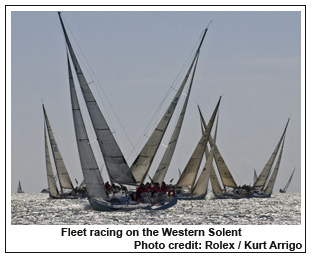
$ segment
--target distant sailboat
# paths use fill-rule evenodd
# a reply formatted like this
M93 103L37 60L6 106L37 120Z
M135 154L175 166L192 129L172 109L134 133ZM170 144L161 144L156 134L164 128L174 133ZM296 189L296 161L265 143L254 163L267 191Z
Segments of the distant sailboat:
M103 180L95 159L88 137L78 101L75 87L69 60L68 61L68 66L72 107L75 131L80 160L88 196L89 203L93 209L100 211L131 210L141 208L152 210L159 210L168 208L176 204L177 200L176 196L174 197L165 197L159 198L155 202L152 198L150 202L140 204L134 201L127 195L110 198L104 185ZM62 27L69 52L88 111L105 163L107 171L112 182L122 184L133 185L138 184L132 173L105 119L98 106L85 78L72 47L64 26L61 16L59 11L59 17Z
M288 119L286 126L280 139L273 152L262 171L259 175L253 187L254 189L254 197L271 197L271 196L279 168L281 160L284 144L286 132L288 125L290 119ZM271 175L271 171L277 155L278 153L278 157L276 161L275 166Z
M285 189L280 189L280 193L286 193L287 190L293 177L295 170L296 169L294 169L287 183L284 188Z
M76 192L73 186L71 181L67 170L54 136L44 105L42 105L44 116L44 130L45 146L46 168L48 180L48 189L50 198L55 199L59 199L66 198L71 199L83 196ZM57 175L58 181L59 181L60 191L58 190L55 177L52 166L52 163L49 151L48 140L50 141L50 145Z
M19 180L18 184L17 193L24 193L24 191L22 189L21 183Z
M204 131L200 139L182 173L176 185L178 189L178 199L189 200L202 199L206 197L206 192L202 193L202 192L197 191L196 186L199 190L199 186L197 186L196 180L202 159L205 152L210 134L217 114L221 99L221 96L216 106L208 123L205 127ZM203 177L207 176L206 171L210 173L209 156L208 157L206 163L207 164L204 169L204 173ZM206 186L204 190L206 191Z
M210 147L214 147L214 154L213 154L215 162L220 178L223 188L221 186L217 177L217 171L212 166L210 177L212 189L215 198L220 199L231 199L248 198L253 196L252 192L250 187L245 185L246 186L239 187L236 183L219 150L217 145L215 143L216 141L210 135L209 140ZM200 108L198 107L201 118L202 125L205 125L205 121L201 112ZM208 150L208 148L205 149Z

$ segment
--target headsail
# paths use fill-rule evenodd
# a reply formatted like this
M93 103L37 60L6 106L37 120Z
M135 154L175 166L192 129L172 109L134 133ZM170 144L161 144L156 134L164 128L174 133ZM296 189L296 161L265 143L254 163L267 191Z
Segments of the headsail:
M74 65L77 76L83 95L91 120L94 129L96 134L97 138L106 166L108 174L110 178L113 183L128 184L133 184L136 182L130 169L109 127L104 117L99 108L79 64L69 39L62 20L61 16L59 11L59 17L62 27L67 45L72 61Z
M190 66L184 79L180 87L168 108L155 129L137 157L133 163L131 167L132 172L137 182L143 182L146 176L154 158L163 137L170 121L175 110L177 104L190 74L195 62L198 58L199 52L206 34L208 27L207 27L204 32L199 45Z
M50 158L48 144L46 132L46 122L44 125L44 131L45 145L45 149L46 167L47 174L49 193L50 197L59 197L59 192L57 188L56 182L52 168L52 166Z
M208 123L206 127L205 125L205 130L197 145L182 174L178 181L177 185L175 186L180 187L193 186L196 179L197 173L199 169L202 158L205 151L212 127L218 110L221 99L221 97L220 97L218 102Z
M48 131L48 135L51 147L52 154L54 159L56 169L58 178L59 180L61 191L63 191L63 189L73 189L73 186L66 168L64 162L57 144L48 118L45 110L44 105L42 105L45 119L46 126Z
M68 56L67 57L68 67L69 81L71 101L75 132L78 149L84 179L89 199L90 197L101 198L107 198L108 196L104 186L104 183L99 169L94 155L91 147L85 126L79 105L75 87L70 64Z
M280 139L272 154L266 164L262 171L259 175L254 185L254 187L262 190L267 180L274 162L279 149L286 132L288 124L290 119L288 119L286 126Z

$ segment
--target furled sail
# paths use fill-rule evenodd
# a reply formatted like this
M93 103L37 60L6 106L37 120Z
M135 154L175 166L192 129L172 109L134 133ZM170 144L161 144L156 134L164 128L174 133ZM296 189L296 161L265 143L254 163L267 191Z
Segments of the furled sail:
M265 194L272 194L273 190L273 189L278 172L282 156L283 149L285 140L285 135L284 137L279 154L278 158L275 165L274 169L268 182L264 191Z
M178 182L176 186L179 187L185 187L189 186L193 187L194 183L196 179L197 173L199 169L202 158L205 151L212 127L218 110L221 99L221 97L220 97L218 102L208 123L206 127L205 125L205 130L197 145L182 174L178 181Z
M283 139L286 132L287 127L289 122L289 118L286 125L286 126L280 139L272 154L266 164L262 171L259 175L254 185L255 188L259 187L257 188L263 189L264 186L267 180L274 162L279 149Z
M223 186L226 187L226 186L235 188L237 185L233 177L224 160L218 148L218 147L211 136L209 138L209 143L211 147L213 143L215 144L214 157L219 174L220 175ZM202 114L200 109L198 105L198 107L199 111L201 119L201 120L205 126L205 121Z
M192 191L193 196L201 195L205 195L207 194L208 186L209 181L211 172L213 168L213 164L212 166L214 155L215 146L217 134L218 121L218 117L217 119L214 136L213 141L214 141L212 145L209 153L206 153L206 162L203 169L201 174L198 179ZM208 152L208 149L206 145L206 152Z
M157 169L153 178L152 179L154 183L156 182L160 184L161 184L165 177L169 167L169 165L173 156L178 139L182 126L186 110L192 87L194 77L197 65L197 63L199 55L198 54L196 61L193 71L189 87L186 98L185 100L173 133L170 140L162 159Z
M106 165L107 171L112 183L129 184L133 184L136 182L130 169L109 127L103 115L100 110L98 105L94 97L83 73L77 59L69 39L62 20L61 16L59 11L59 16L62 27L67 45L77 76L83 95L91 120L93 127L95 131L98 142Z
M46 132L46 125L45 123L44 129L45 147L46 168L47 173L48 185L50 197L59 197L59 192L57 188L56 181L54 175L50 158L48 144Z
M90 197L101 198L106 198L108 197L101 174L91 147L84 122L79 105L74 82L70 65L69 58L67 56L70 92L72 109L76 138L80 160L81 165L84 178L83 184L85 184L89 199Z
M57 174L60 185L61 191L63 191L63 189L73 189L73 186L66 168L62 157L57 144L48 118L45 110L44 105L42 105L45 119L46 125L48 131L48 135L51 147L51 149L55 164Z
M132 172L137 182L143 182L146 176L154 158L163 137L170 121L175 110L177 104L190 74L196 60L199 54L201 46L205 37L208 27L204 31L204 32L199 45L190 66L184 79L171 103L166 111L155 129L137 157L133 163L131 167Z

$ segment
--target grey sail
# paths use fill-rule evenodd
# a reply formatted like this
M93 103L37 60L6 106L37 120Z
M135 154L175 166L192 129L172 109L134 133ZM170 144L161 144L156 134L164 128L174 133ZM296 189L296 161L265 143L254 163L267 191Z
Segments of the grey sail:
M54 159L56 169L58 178L60 185L61 191L63 191L63 189L73 189L73 186L66 168L64 162L57 144L48 118L45 110L44 105L42 105L45 119L46 125L48 132L49 139L51 147L52 154Z
M290 184L294 174L295 170L296 169L294 169L289 179L284 188L285 189L280 189L281 194L282 193L285 193L287 190Z
M210 175L211 186L214 194L220 195L223 192L218 179L214 168L213 167Z
M211 146L210 152L207 154L206 152L206 162L202 171L195 185L192 190L192 192L193 196L204 195L208 194L207 193L209 180L213 167L213 161L215 148L215 144L217 136L218 118L217 119L214 136L213 140L214 140L213 144ZM208 148L206 146L206 148L208 152Z
M45 150L45 158L47 175L49 192L50 197L54 198L58 198L59 196L59 192L57 188L56 181L54 175L50 158L48 144L46 132L46 123L44 126Z
M271 171L272 167L279 149L283 139L286 132L289 121L289 118L286 125L286 126L282 135L272 154L264 167L262 171L259 175L254 185L255 188L259 190L263 190L265 184Z
M18 184L17 193L24 193L24 191L22 189L21 183L19 180Z
M193 152L193 153L179 179L176 185L178 187L185 187L189 186L193 187L203 156L205 149L207 145L211 130L218 110L221 99L221 96L207 125L203 134Z
M142 183L145 179L149 169L155 156L169 123L175 110L177 104L190 74L196 60L199 54L201 46L205 37L208 27L204 31L204 32L199 45L189 68L186 75L183 80L181 85L175 96L155 129L144 146L139 154L131 166L131 170L137 182Z
M279 168L282 156L285 139L285 135L284 137L279 154L279 155L276 162L274 169L268 182L264 191L265 194L272 194L274 185L275 183Z
M129 184L133 184L136 182L130 169L109 127L103 115L100 110L82 71L75 54L69 39L62 20L60 13L58 13L64 34L67 45L75 70L83 95L92 124L95 131L98 142L103 156L107 171L112 183Z
M229 187L237 188L237 185L235 181L220 152L212 137L210 135L209 138L209 143L211 147L213 143L214 145L215 143L214 157L219 174L224 188ZM200 109L198 105L198 107L201 119L201 120L205 125L205 121L202 114Z
M182 126L190 95L192 87L194 77L197 65L197 63L199 55L198 54L196 61L193 71L192 76L187 94L187 95L174 130L168 145L161 161L157 169L153 178L152 177L153 182L157 182L157 183L161 184L164 179L166 175L171 161L174 153L175 149L179 136Z
M80 186L85 185L88 193L88 198L107 198L108 196L104 186L104 183L99 169L93 152L90 144L86 129L79 105L75 87L72 73L70 63L67 56L70 92L72 109L74 125L75 132L78 149L84 180Z
M256 173L256 170L254 170L254 178L253 183L255 183L258 177Z

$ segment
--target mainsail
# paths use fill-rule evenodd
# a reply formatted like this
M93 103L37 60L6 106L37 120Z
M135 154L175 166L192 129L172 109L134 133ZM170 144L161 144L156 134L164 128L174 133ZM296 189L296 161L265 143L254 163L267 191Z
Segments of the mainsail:
M64 34L67 45L77 76L83 95L91 120L104 160L108 174L112 182L112 183L129 184L133 184L136 182L130 169L109 127L103 115L100 110L98 105L94 97L83 73L77 59L69 39L64 25L59 11L58 13L61 24Z
M57 188L56 181L54 175L50 158L48 144L46 132L46 123L45 121L44 128L45 147L45 149L46 167L48 183L49 193L50 197L59 197L59 192Z
M103 180L90 144L86 129L79 105L75 87L70 64L68 56L67 55L68 69L69 81L71 101L75 132L78 149L84 180L89 198L91 197L100 198L106 198L108 197L107 193L105 189Z
M213 125L219 106L221 100L221 96L218 102L208 123L206 127L205 125L205 130L196 147L183 172L178 181L176 185L178 187L185 187L189 186L193 187L203 156L210 134Z
M280 193L281 192L285 193L287 190L293 177L294 173L296 168L295 168L292 173L289 179L284 188L285 189L280 189Z
M196 52L189 68L186 75L183 80L175 96L154 131L131 166L131 170L137 182L141 183L144 181L150 167L158 149L169 123L175 110L177 104L190 74L195 62L198 58L199 52L208 29L208 26L204 31L204 32ZM168 151L168 155L169 154L173 153L175 145L174 145L171 152ZM161 180L161 177L157 178L157 179ZM164 168L161 165L160 168ZM159 175L165 175L164 173ZM180 133L175 133L178 135ZM172 157L172 155L167 156ZM168 159L163 159L166 161ZM165 163L166 165L169 163ZM176 139L175 137L172 138Z
M288 124L290 119L288 119L286 126L281 137L272 154L266 164L262 171L259 175L254 185L254 187L258 190L263 190L265 184L268 178L272 168L274 162L279 149L286 132Z
M169 167L169 165L173 156L178 139L182 126L186 110L192 87L194 77L197 65L199 55L198 54L196 61L190 83L186 98L185 100L181 111L179 117L172 135L167 148L159 165L152 180L155 184L155 182L161 184L165 177Z
M56 170L58 178L60 184L61 192L63 192L63 189L73 189L73 186L66 168L62 157L57 144L48 118L45 110L44 105L42 105L45 119L46 127L47 127L48 135L51 147L52 154L54 159Z

